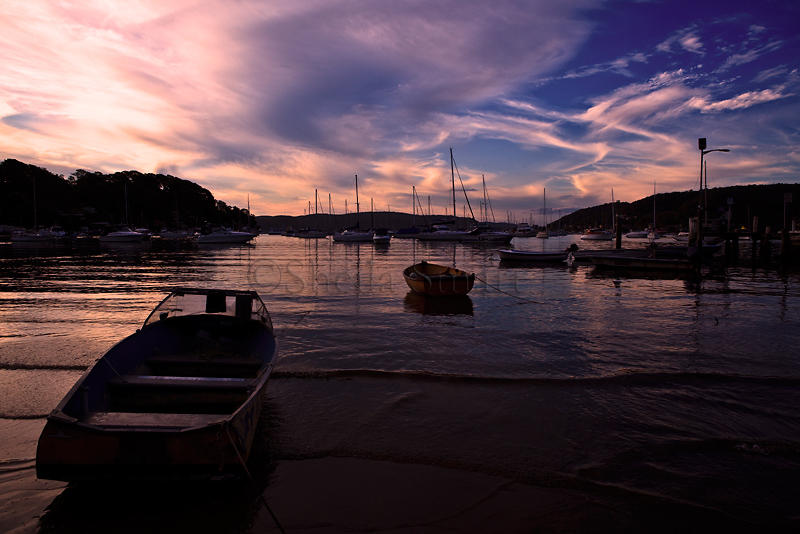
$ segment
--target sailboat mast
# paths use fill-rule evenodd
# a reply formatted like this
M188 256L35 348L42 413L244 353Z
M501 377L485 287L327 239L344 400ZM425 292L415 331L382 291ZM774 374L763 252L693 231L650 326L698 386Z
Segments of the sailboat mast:
M612 203L612 229L615 234L616 232L616 227L615 210L614 193L612 187L611 191Z
M33 212L34 226L34 230L38 230L38 218L37 211L36 188L36 177L34 176L32 181L33 183Z
M454 165L453 150L451 146L450 151L451 174L452 190L453 211L454 217L454 223L456 216L456 205L455 194L454 171Z
M488 223L488 215L486 210L487 202L487 190L485 182L485 176L486 175L482 174L483 192L484 199L483 202L483 206L484 222Z
M125 182L124 185L124 222L125 226L128 226L128 213L127 192L127 182Z
M374 202L372 196L371 199L371 211L370 209L371 217L371 228L373 228L373 230L375 226L374 223Z
M656 229L656 182L654 179L654 184L653 205L653 233L655 237Z
M543 211L544 229L546 233L547 231L547 221L546 200L546 188L543 188Z
M315 188L315 215L319 214L318 213L318 189Z
M412 185L412 227L415 226L416 208L416 195L415 186Z
M356 198L357 218L356 227L360 229L360 210L359 206L358 187L357 174L355 174L355 184Z

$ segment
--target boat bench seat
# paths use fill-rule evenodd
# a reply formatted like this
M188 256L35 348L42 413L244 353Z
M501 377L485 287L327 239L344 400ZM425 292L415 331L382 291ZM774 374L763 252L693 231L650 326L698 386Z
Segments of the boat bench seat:
M146 362L151 364L177 366L217 366L219 367L230 366L246 368L257 370L263 365L263 362L254 358L211 358L205 359L194 357L164 356L154 356L147 358Z
M108 429L129 429L136 428L159 429L179 429L205 426L216 422L225 420L225 415L215 414L169 413L113 412L93 412L83 419L82 422Z
M228 390L232 389L245 390L251 388L255 382L248 378L202 377L143 375L124 375L109 382L116 387L154 387L158 388L167 387L176 389L180 388L195 389L219 389Z
M207 358L172 356L152 356L144 362L152 372L149 374L160 375L200 376L215 377L255 377L264 364L261 360L254 358L248 358L244 357L236 358L225 357Z

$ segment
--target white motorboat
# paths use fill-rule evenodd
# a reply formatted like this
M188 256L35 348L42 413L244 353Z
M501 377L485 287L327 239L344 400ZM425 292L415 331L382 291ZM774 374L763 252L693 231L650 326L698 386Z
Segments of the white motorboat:
M126 243L139 243L143 241L146 236L142 233L131 230L128 228L123 228L100 237L99 240L101 244Z
M562 262L567 259L568 251L548 252L528 251L509 249L498 250L501 260L506 261L540 262Z
M228 229L220 229L207 234L199 235L197 239L199 244L235 244L246 243L253 239L255 235L249 232L235 231Z
M464 241L470 232L465 230L453 230L445 225L434 225L431 231L420 232L414 236L415 238L423 241Z
M635 231L633 232L629 232L625 234L624 233L624 237L631 239L647 239L649 234L648 231Z
M372 231L345 230L343 231L334 233L332 239L337 242L372 242L374 235Z
M52 232L48 230L40 230L38 231L28 231L12 233L11 238L12 244L40 246L49 246L56 245L59 241L64 239L64 235Z

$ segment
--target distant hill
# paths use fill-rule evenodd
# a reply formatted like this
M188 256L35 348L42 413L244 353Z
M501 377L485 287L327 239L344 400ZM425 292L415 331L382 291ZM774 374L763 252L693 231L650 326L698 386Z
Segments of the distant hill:
M800 184L771 184L767 185L746 185L708 189L709 219L715 219L727 214L729 198L731 203L732 228L751 227L753 216L759 216L759 227L771 226L774 231L783 227L784 193L791 193L794 201L790 206L790 215L795 221L800 221ZM689 217L697 215L697 208L701 201L701 192L696 190L655 194L656 225L658 229L672 231L687 230ZM592 227L612 228L612 209L611 202L582 209L563 217L554 223L572 231L580 231ZM616 208L620 215L624 231L645 229L653 223L653 195L633 202L617 202Z
M220 225L236 227L255 224L255 218L243 210L215 199L211 192L196 183L169 175L146 173L131 170L108 174L78 169L67 178L52 173L46 169L11 159L0 162L0 224L24 227L60 225L69 230L91 225L115 225L123 223L126 217L130 226L157 229L164 227L200 227L208 225Z
M397 212L380 211L372 213L361 213L358 219L355 213L335 215L323 214L317 214L298 216L281 215L277 216L256 216L259 228L264 232L271 230L283 231L289 229L310 228L330 232L338 231L344 228L355 228L357 224L363 229L376 228L396 229L407 228L413 225L420 227L430 224L447 223L453 223L453 217L435 214L430 217ZM456 226L466 228L474 224L471 219L459 217L455 220ZM500 228L508 226L504 222L491 225Z
M714 219L727 214L728 199L733 199L731 207L733 227L751 227L753 215L759 216L759 224L762 229L768 224L774 231L782 227L784 193L792 193L794 202L790 207L790 215L800 222L800 184L772 184L768 185L749 185L708 189L709 209L709 218ZM656 223L659 230L679 231L688 229L688 217L696 215L701 196L699 190L656 194ZM352 214L331 216L326 214L295 216L256 216L261 231L311 228L330 232L346 227L355 227L357 215ZM549 224L551 228L561 227L570 231L579 232L592 227L612 228L612 208L610 203L580 209ZM653 195L633 202L616 202L624 231L645 229L651 225L653 220ZM374 214L375 226L396 229L412 226L412 214L382 211ZM371 214L361 213L360 228L370 228ZM435 215L429 219L431 224L446 220L452 221L452 217ZM458 224L462 227L467 227L472 220L459 217ZM428 224L425 217L416 216L416 226ZM497 227L507 226L502 223L497 223Z

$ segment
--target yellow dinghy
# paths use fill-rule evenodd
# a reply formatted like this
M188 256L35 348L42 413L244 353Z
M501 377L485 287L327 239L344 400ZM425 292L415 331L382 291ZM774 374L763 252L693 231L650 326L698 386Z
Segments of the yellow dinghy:
M405 269L403 275L409 287L417 293L434 296L466 295L472 289L475 279L475 275L456 268L433 264L423 261Z

